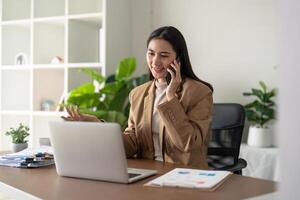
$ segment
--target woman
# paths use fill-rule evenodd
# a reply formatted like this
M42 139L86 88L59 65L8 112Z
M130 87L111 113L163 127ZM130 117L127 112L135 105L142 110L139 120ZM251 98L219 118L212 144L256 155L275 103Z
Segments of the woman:
M203 169L207 169L207 146L209 137L212 109L212 95L213 89L211 85L197 78L192 69L190 62L186 43L182 34L174 27L169 26L159 28L153 32L148 39L147 44L147 53L146 57L151 81L144 84L133 89L129 95L131 106L128 122L128 126L125 130L123 136L126 153L127 157L135 156L138 158L144 158L180 164L196 166ZM63 119L70 120L93 121L99 121L96 117L81 114L74 110L69 110L70 116Z

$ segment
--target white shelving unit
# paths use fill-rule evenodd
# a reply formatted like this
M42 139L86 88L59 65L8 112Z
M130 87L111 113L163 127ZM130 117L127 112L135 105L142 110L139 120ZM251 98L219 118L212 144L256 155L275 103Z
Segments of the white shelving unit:
M114 72L119 60L130 55L130 0L9 0L0 0L1 6L0 35L0 135L0 150L10 149L10 138L4 134L11 127L16 127L21 122L29 126L31 131L29 146L37 146L40 137L49 137L48 121L59 119L63 113L55 110L62 97L66 97L70 90L85 82L90 81L89 77L77 71L81 68L96 68L104 75L108 75ZM45 100L54 102L49 111L42 111L41 105ZM51 64L51 60L55 57L64 58L61 64Z

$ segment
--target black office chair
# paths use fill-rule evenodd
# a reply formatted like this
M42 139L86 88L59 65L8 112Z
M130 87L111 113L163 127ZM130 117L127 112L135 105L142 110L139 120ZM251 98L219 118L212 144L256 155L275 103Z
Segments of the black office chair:
M243 159L239 158L240 147L244 125L245 119L245 111L243 106L239 104L231 103L215 103L213 106L212 131L211 135L211 139L208 146L208 161L209 167L218 170L226 170L231 171L237 174L242 174L242 169L247 166L247 162Z

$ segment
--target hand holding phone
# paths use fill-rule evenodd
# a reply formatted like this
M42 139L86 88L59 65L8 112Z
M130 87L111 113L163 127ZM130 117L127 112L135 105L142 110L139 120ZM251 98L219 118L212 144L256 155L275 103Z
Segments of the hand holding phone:
M168 69L167 68L168 72L166 76L166 80L168 84L166 91L167 102L168 101L170 101L172 99L179 96L177 94L178 89L180 86L182 81L180 68L181 70L181 64L178 58L177 57L176 62L174 59L174 62L170 64L169 68Z
M172 77L170 73L170 72L167 71L166 80L167 84L169 85L171 81ZM172 70L176 77L176 71L171 65L167 68L170 70ZM178 56L176 59L177 63L180 63L180 59Z

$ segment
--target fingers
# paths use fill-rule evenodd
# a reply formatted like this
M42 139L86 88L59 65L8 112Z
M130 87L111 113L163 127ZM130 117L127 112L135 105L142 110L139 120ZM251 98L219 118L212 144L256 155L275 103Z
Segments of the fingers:
M60 117L66 121L79 121L96 122L102 122L102 120L99 120L96 116L92 115L85 114L81 114L79 110L78 106L67 106L66 108L68 115L69 116L62 116Z
M169 68L167 68L167 71L171 74L171 78L174 79L175 75L174 71Z
M180 63L179 63L175 60L174 62L170 64L171 66L175 71L175 74L172 69L171 71L173 72L173 77L172 74L169 70L171 69L167 70L171 73L172 78L174 78L178 81L181 82L181 78L180 67Z
M61 116L62 119L66 121L74 121L70 116L66 116L68 117Z
M103 120L99 120L96 116L87 114L81 114L79 110L78 106L67 106L66 109L68 116L62 116L60 117L66 121L79 121L96 122L103 122Z
M68 115L69 116L65 117L62 116L63 119L67 121L80 121L81 119L81 115L79 111L77 106L68 106L67 105L66 110L68 114Z
M67 106L65 107L67 112L70 117L73 117L73 114L71 106Z
M179 68L180 69L181 64L178 60L174 60L175 66L176 64Z
M74 118L77 120L81 120L81 115L77 106L74 106L73 109Z

